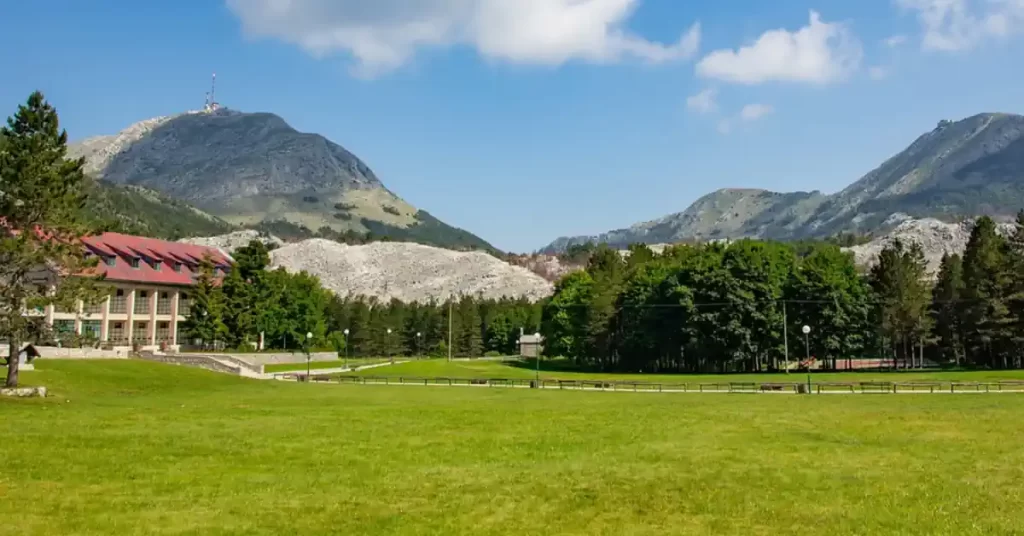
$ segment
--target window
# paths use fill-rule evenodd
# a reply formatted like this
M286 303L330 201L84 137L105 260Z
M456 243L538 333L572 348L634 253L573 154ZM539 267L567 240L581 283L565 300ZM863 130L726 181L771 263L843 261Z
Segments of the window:
M158 260L157 260L155 261L154 262L153 267L155 271L161 271L162 261Z
M82 322L82 335L88 338L99 339L101 334L101 320L86 320Z
M133 309L135 314L149 314L149 296L148 292L144 290L137 291Z
M131 267L134 269L138 269L140 266L140 259L138 258L132 258L131 261Z
M116 289L115 293L110 303L109 312L113 314L122 314L126 313L126 297L123 289Z
M171 312L171 300L170 296L168 292L159 292L157 299L157 314L165 315L169 315Z
M175 262L173 265L174 272L181 273L182 269L182 264L179 262Z
M116 266L116 257L112 256L104 257L104 261L106 265L112 267Z
M53 331L58 335L66 335L75 333L75 320L55 320L53 324Z

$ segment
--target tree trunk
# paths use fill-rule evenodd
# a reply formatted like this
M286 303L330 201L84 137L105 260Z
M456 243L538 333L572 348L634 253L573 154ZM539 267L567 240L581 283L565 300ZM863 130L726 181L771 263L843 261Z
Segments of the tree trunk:
M9 346L8 367L5 387L10 388L16 388L18 385L18 376L20 364L19 360L20 342L14 337L9 337Z

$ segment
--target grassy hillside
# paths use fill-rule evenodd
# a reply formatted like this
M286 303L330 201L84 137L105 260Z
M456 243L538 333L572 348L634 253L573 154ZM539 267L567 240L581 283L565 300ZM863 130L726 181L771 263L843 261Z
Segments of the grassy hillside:
M183 202L141 187L113 185L102 181L96 181L90 185L88 198L84 211L85 218L103 230L174 240L186 237L220 235L231 231L235 228L226 222L203 212Z
M821 396L620 394L471 388L379 387L257 382L192 369L134 361L78 362L39 360L37 371L24 373L26 382L50 386L53 397L28 400L0 399L0 444L16 455L0 475L0 534L255 534L789 534L1014 534L1019 528L1024 495L1014 491L1024 476L1024 431L1016 424L1024 414L1024 395Z

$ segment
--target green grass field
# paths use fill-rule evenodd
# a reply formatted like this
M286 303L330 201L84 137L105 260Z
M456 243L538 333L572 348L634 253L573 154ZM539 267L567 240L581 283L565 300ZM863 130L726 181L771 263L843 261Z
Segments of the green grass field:
M133 361L39 361L37 371L23 374L26 384L47 385L54 395L45 399L0 399L0 442L6 455L0 479L0 535L143 534L518 534L1012 534L1024 525L1024 395L820 396L687 395L309 384L248 380L188 368Z
M409 362L352 373L359 376L475 378L534 379L536 372L532 362L455 360L450 362L442 359ZM794 372L790 374L780 373L716 375L634 374L609 374L572 371L569 364L560 360L550 361L541 360L541 379L594 380L678 383L749 382L805 382L808 374ZM811 373L812 382L909 381L973 381L1024 380L1024 371L900 371L896 372L865 372Z

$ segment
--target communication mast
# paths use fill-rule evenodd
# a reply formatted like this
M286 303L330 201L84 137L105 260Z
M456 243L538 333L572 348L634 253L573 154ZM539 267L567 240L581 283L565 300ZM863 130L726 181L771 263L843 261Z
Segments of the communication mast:
M212 78L211 87L210 91L206 95L206 101L204 107L204 111L209 113L218 110L220 107L219 103L216 102L215 93L216 77L216 73L213 73Z

